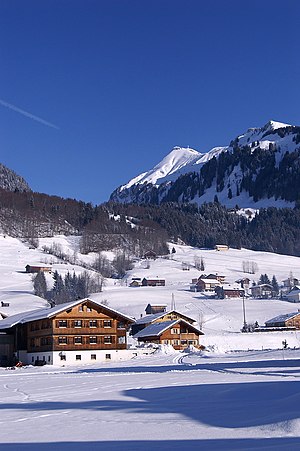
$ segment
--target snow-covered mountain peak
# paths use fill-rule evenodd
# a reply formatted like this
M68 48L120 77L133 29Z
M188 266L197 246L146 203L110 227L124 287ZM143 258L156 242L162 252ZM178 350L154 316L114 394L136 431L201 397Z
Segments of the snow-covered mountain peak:
M270 120L262 129L266 131L271 130L275 130L279 128L282 128L289 127L292 125L284 123L272 120Z
M150 183L154 185L159 184L166 180L167 177L169 181L172 175L176 172L176 179L180 173L185 173L189 171L188 169L193 162L204 155L195 150L191 148L187 147L181 147L177 146L172 149L170 153L165 157L152 169L148 171L143 173L131 180L125 185L120 188L120 191L129 188L133 185L138 184Z
M294 201L300 199L300 193L292 187L299 171L300 149L300 127L291 125L281 122L270 120L264 126L251 128L231 141L228 147L214 147L206 153L201 153L188 147L174 147L169 154L152 169L141 174L113 192L110 199L117 202L150 203L158 204L164 202L193 202L197 203L212 202L217 198L219 202L231 207L237 204L246 207L253 205L258 208L268 205L294 206ZM259 200L260 207L256 206Z

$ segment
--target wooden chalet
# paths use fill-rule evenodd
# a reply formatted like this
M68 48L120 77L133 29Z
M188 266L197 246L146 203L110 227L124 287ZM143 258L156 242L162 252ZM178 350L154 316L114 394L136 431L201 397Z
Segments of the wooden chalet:
M151 279L143 278L142 282L142 286L154 286L152 287L159 286L165 286L165 279L161 279L157 278Z
M138 287L142 286L141 280L132 280L129 285L129 287Z
M283 287L289 289L293 288L295 286L299 285L299 279L293 277L289 277L289 278L282 281L283 283Z
M300 287L298 286L294 286L290 291L289 293L285 294L284 299L288 301L289 302L296 303L300 302Z
M208 278L202 278L200 277L195 283L190 286L191 291L199 291L214 292L216 287L221 286L221 282L215 278L212 279Z
M217 273L214 274L212 273L203 277L201 275L200 278L209 279L214 279L218 280L221 284L224 284L225 282L225 278L227 278L223 275L221 275Z
M225 284L225 285L218 287L215 288L216 296L217 298L221 299L236 298L240 298L244 296L245 294L245 290L240 286L236 284L231 285L229 284Z
M204 334L203 332L187 321L180 319L174 319L176 320L162 321L158 321L151 324L140 331L134 336L140 342L146 343L161 344L171 345L177 350L181 350L189 346L199 347L199 336Z
M27 264L25 268L27 273L31 273L46 272L51 273L52 269L51 266L39 265L31 265Z
M260 284L258 285L253 285L250 289L252 297L259 299L269 299L273 297L274 295L274 291L272 285L268 284Z
M300 329L300 311L297 312L280 315L269 320L265 322L265 329L287 329L285 328L292 329Z
M16 360L20 360L25 364L65 364L88 363L95 361L116 360L126 358L127 348L127 332L130 326L135 320L117 311L97 302L87 299L83 299L56 306L52 308L40 309L11 316L0 321L0 331L13 338L13 351Z
M175 310L171 310L171 311L152 314L148 314L145 316L140 318L134 322L131 327L131 334L134 335L151 324L158 322L172 321L182 319L191 324L194 324L196 321L192 318L185 315Z

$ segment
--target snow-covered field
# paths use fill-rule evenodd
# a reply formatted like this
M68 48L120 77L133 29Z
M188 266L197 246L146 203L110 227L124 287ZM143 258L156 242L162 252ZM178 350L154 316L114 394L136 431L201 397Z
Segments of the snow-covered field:
M72 369L42 368L30 367L13 371L0 369L0 402L1 414L0 425L1 449L10 450L131 450L242 450L249 449L297 450L300 446L299 394L300 390L300 351L272 351L256 353L247 352L228 355L162 354L136 359L123 363Z
M13 370L0 369L0 449L8 450L89 449L127 450L148 449L167 450L212 449L278 449L295 450L300 448L300 430L298 401L300 368L300 336L298 332L240 334L244 314L241 300L214 300L188 290L191 279L200 275L193 266L189 271L182 270L182 262L194 264L195 257L204 257L206 273L218 273L226 276L226 282L231 283L245 275L242 271L243 261L255 261L259 269L250 279L258 280L260 273L275 274L279 282L288 277L292 270L294 277L300 277L300 258L253 251L231 249L226 252L194 249L186 246L175 246L176 252L171 259L160 258L150 262L150 269L140 260L123 281L107 280L103 293L91 294L91 298L97 300L106 299L111 307L138 318L148 303L166 303L170 309L173 298L179 311L193 317L200 323L205 334L201 340L208 350L201 354L167 353L163 352L122 363L75 367L30 367ZM26 264L53 263L53 267L63 274L67 271L83 271L80 266L60 263L55 259L12 238L0 236L0 301L8 302L11 306L0 308L0 312L8 315L45 306L45 301L33 295L31 275L25 273ZM246 321L262 323L279 314L297 311L299 305L277 300L256 300L246 299ZM166 287L129 288L131 277L157 277L166 279ZM71 256L78 252L78 238L56 237L40 243L40 247L56 242ZM77 254L77 258L91 262L93 257ZM290 349L282 351L282 341L286 339Z

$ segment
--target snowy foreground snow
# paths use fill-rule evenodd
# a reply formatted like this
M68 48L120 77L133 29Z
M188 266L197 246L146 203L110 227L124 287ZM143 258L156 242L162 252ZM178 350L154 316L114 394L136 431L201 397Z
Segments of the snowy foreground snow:
M158 354L121 363L68 369L31 367L14 370L0 369L1 430L1 449L10 450L154 450L213 450L278 449L295 450L300 448L300 428L299 409L300 387L300 350L287 350L283 351L247 352L227 355L173 354Z

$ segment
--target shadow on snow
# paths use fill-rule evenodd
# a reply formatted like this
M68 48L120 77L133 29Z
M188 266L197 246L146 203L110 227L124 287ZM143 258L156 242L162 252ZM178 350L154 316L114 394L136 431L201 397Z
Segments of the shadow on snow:
M129 398L125 400L97 400L74 402L55 402L1 403L1 410L8 409L14 409L26 411L47 411L71 409L109 412L124 411L126 415L147 414L159 414L160 419L163 413L169 420L171 415L180 415L203 424L223 428L232 428L255 427L298 419L300 415L299 407L300 401L300 382L296 381L272 382L233 383L190 385L140 389L131 389L123 391L123 395Z

